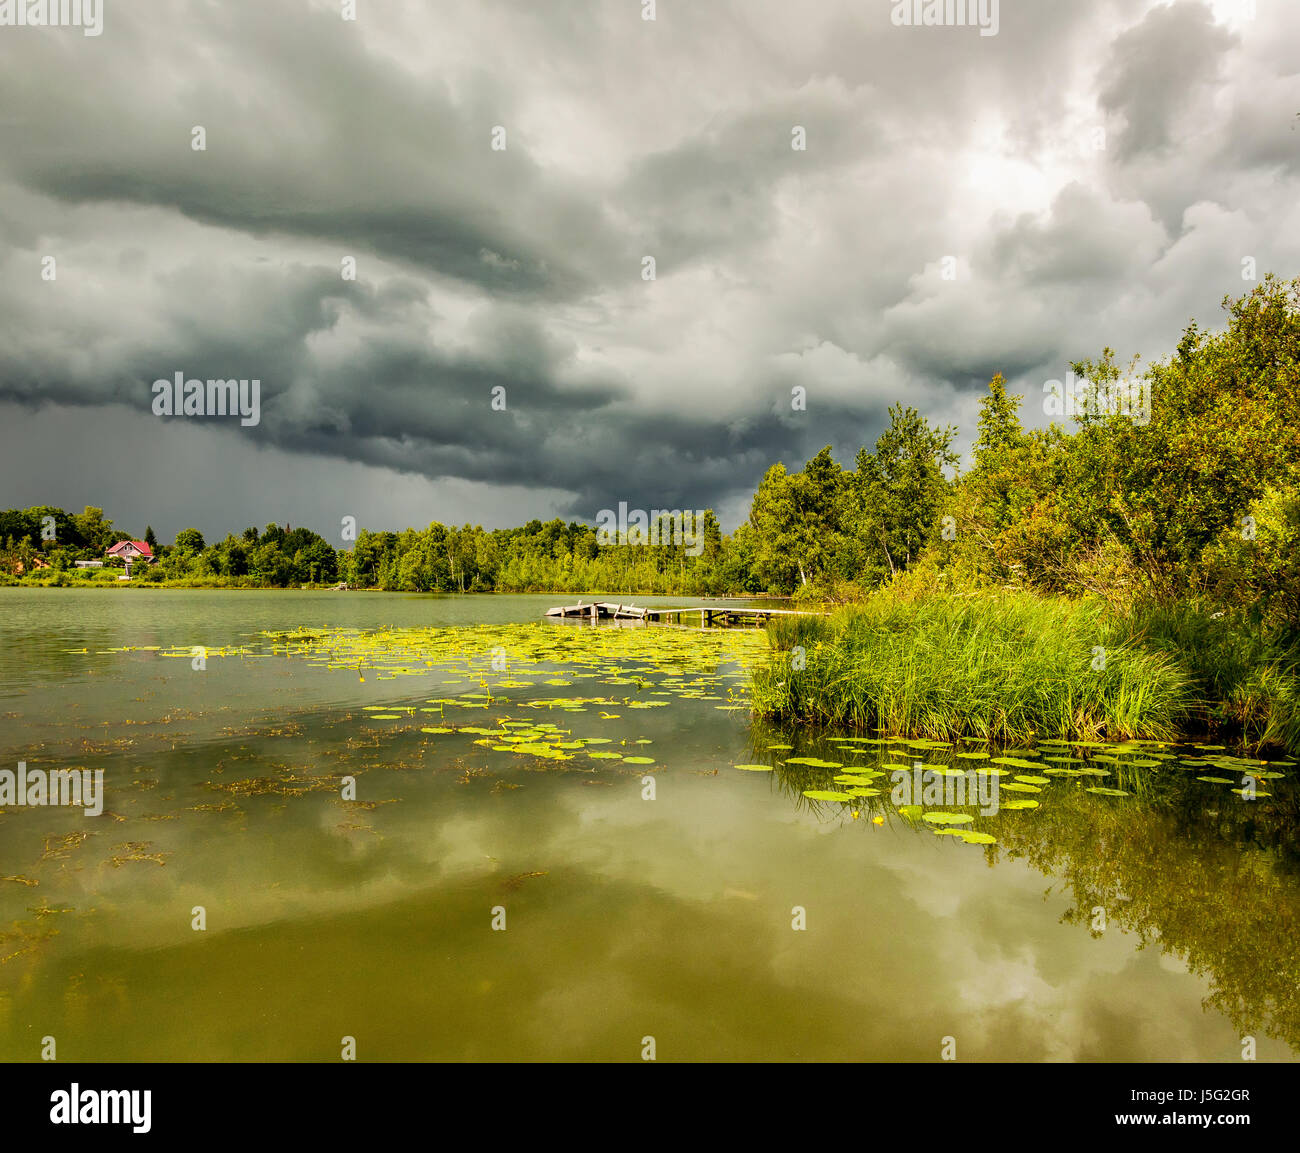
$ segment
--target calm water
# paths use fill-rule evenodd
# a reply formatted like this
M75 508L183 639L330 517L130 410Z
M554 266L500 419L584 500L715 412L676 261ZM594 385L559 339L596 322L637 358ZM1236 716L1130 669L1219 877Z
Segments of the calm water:
M1259 1059L1293 1059L1300 1050L1300 862L1295 767L1284 763L1254 802L1232 795L1219 750L1169 750L1139 769L1133 752L1097 761L1098 750L1033 749L1071 775L1027 776L1039 808L975 818L997 844L971 845L900 815L887 795L817 803L804 789L839 789L830 770L781 762L809 757L879 768L888 746L840 743L751 725L742 667L763 645L757 633L598 628L536 619L557 597L442 598L384 594L0 589L0 769L104 769L106 811L10 806L0 814L0 1059L35 1060L51 1035L60 1060L338 1059L346 1035L362 1060L638 1060L648 1035L660 1060L937 1059L943 1037L956 1038L959 1059L1240 1059L1242 1035L1256 1036ZM890 748L938 764L951 751ZM191 646L206 647L206 668L193 668ZM1089 794L1098 780L1130 796ZM192 928L195 906L206 910L206 931ZM317 630L286 641L263 634Z

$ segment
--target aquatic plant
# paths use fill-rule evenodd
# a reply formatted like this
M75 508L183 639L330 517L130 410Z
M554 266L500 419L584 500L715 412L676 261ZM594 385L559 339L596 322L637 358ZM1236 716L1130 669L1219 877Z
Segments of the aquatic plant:
M770 660L754 673L754 709L761 716L941 738L968 735L1002 741L1023 741L1034 736L1174 738L1190 704L1190 678L1169 655L1144 648L1097 603L1011 594L971 597L942 593L914 601L883 594L826 618L782 617L769 626Z

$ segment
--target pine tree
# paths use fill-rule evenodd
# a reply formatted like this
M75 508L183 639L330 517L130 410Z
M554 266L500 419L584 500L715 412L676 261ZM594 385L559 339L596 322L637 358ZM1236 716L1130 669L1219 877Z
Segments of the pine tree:
M1019 417L1021 402L1020 397L1012 397L1007 394L1003 374L997 373L989 384L990 395L981 401L978 423L978 436L973 448L976 464L980 467L996 467L1007 453L1022 443L1024 433Z

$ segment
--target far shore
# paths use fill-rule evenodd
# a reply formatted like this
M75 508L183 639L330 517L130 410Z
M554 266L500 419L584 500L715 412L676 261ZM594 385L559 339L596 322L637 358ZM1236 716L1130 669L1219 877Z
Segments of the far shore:
M266 585L214 584L87 580L71 580L66 582L14 580L0 583L0 589L14 588L29 589L137 589L167 591L308 592L337 592L438 597L548 596L559 598L590 598L595 597L626 598L673 598L691 600L755 600L790 601L795 599L787 595L759 593L735 593L715 594L638 592L599 590L569 591L541 590L501 590L456 592L404 590L387 590L376 588L339 588L334 585L308 585L287 587Z

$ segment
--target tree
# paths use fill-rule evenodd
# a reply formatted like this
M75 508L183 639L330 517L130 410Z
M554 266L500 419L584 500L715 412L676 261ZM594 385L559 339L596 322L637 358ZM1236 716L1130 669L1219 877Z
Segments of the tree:
M103 509L87 505L81 515L72 518L77 532L87 549L95 553L103 553L112 542L112 521L104 518Z
M767 470L752 500L749 522L752 529L754 545L754 571L766 589L776 592L790 592L796 585L796 579L807 584L807 575L801 559L807 539L807 525L801 520L795 480L788 473L784 465L779 462Z
M187 528L180 531L176 536L174 545L177 550L195 555L201 552L205 547L204 537L196 528Z
M981 401L978 423L978 435L972 450L977 467L996 469L1004 464L1008 456L1022 445L1023 431L1019 417L1021 398L1008 396L1002 374L996 373L989 385L990 395Z
M852 529L870 567L879 568L882 558L890 576L907 569L938 534L940 513L950 493L950 484L942 470L946 467L955 469L959 459L951 447L956 428L935 429L915 409L897 404L889 409L890 425L877 441L874 454L859 450L853 482Z
M149 546L151 551L156 551L158 543L154 531L151 526L147 526L143 539L145 543Z

